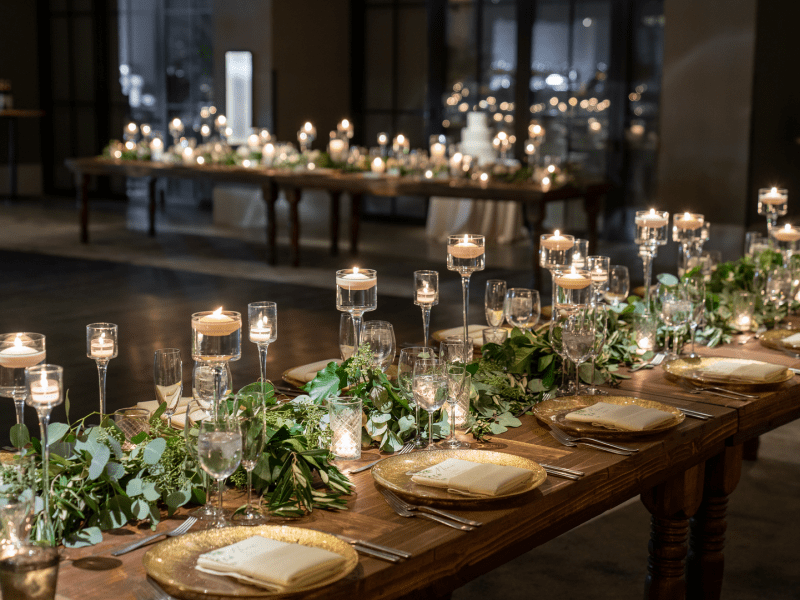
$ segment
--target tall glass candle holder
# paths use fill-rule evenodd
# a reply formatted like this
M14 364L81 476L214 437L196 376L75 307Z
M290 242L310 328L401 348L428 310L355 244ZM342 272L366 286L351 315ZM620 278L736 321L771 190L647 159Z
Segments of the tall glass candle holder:
M585 239L575 238L573 246L571 250L569 265L574 265L576 268L581 269L586 268L586 260L589 253L589 241Z
M658 211L651 209L647 211L637 211L635 215L635 222L636 228L635 241L639 248L639 255L642 259L643 263L645 290L645 309L650 312L650 291L652 276L652 262L656 255L658 247L667 244L667 228L670 214L666 211Z
M551 321L555 319L554 313L556 304L555 270L562 268L571 263L571 250L574 246L575 238L570 235L561 235L557 229L553 234L544 234L540 236L539 263L541 267L550 271L552 283Z
M262 385L266 380L266 365L268 348L269 344L275 342L277 338L277 303L268 301L261 301L248 304L248 315L249 337L250 342L255 343L258 347L260 363L260 370Z
M430 312L432 307L438 304L439 299L438 284L438 271L433 271L424 270L414 272L415 288L414 303L421 307L423 323L424 342L423 346L428 346L429 330Z
M233 311L224 311L221 307L214 311L204 311L192 314L191 318L192 334L192 358L196 361L203 362L212 366L214 370L214 390L221 390L221 382L225 374L227 362L239 360L241 356L241 332L242 322L240 313ZM220 396L215 392L213 400L215 417L218 413Z
M48 427L52 409L63 402L63 368L55 365L44 364L26 368L25 373L25 379L28 392L26 399L27 404L36 410L39 418L41 440L43 456L42 461L42 495L44 506L43 518L40 527L37 527L37 540L50 545L57 545L50 517L49 452Z
M13 398L15 406L17 424L22 424L24 420L24 407L27 395L27 389L25 381L25 368L34 366L43 362L46 358L45 341L45 336L37 333L21 332L0 335L0 396Z
M778 217L783 216L787 213L788 195L788 190L782 188L773 187L769 188L762 188L758 190L758 214L766 216L768 233L771 234L774 227L776 226Z
M375 311L377 307L377 271L370 269L353 268L336 271L336 306L339 311L351 313L354 331L354 353L357 353L361 342L361 325L364 312Z
M452 235L448 237L447 256L447 269L461 274L462 286L464 333L464 339L468 339L468 308L469 282L472 272L481 271L485 268L485 236L476 234L466 234L462 235Z
M590 271L590 275L592 283L592 303L596 304L599 303L608 288L610 265L610 257L593 255L595 256L588 256L586 260L586 268Z
M358 397L328 397L329 419L332 434L330 450L336 458L346 460L359 460L361 455L362 402Z
M789 265L792 255L796 253L800 244L800 228L794 227L788 223L778 229L777 227L772 230L772 237L777 249L784 255L784 265Z
M570 268L556 271L554 279L556 293L555 296L555 307L560 311L572 312L591 303L592 295L592 282L589 269L579 269L573 266Z
M703 246L708 237L709 228L703 214L684 212L686 213L673 215L672 240L679 243L681 247L678 274L682 276L693 267L699 265Z
M99 387L99 422L101 423L106 411L106 379L107 367L110 360L118 356L118 325L110 323L95 323L87 325L86 337L87 341L87 356L96 362L98 371Z

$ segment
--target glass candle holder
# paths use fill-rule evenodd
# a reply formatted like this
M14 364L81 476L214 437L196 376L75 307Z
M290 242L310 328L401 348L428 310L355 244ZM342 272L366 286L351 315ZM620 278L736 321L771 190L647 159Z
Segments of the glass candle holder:
M550 271L552 282L552 302L551 307L555 307L556 293L556 288L554 280L555 274L555 270L570 264L570 251L574 245L575 239L572 235L561 235L558 229L552 234L544 234L540 236L539 263L541 267ZM553 314L551 310L551 322L554 318Z
M212 363L222 363L238 360L241 356L241 314L233 311L224 311L220 308L214 311L204 311L192 314L191 318L192 334L192 358L197 361L202 361Z
M429 329L430 311L433 306L437 305L439 301L438 280L438 271L433 271L424 270L414 272L414 284L415 288L414 297L414 303L421 307L423 323L424 342L423 346L428 346Z
M678 263L678 275L681 277L696 266L700 266L700 259L704 242L708 240L709 235L709 223L705 221L704 214L686 213L673 215L673 222L672 239L680 244L680 255Z
M491 343L497 344L499 345L504 343L508 337L508 331L506 328L496 327L488 327L483 330L483 340L484 344Z
M329 420L332 434L330 450L338 459L349 460L359 460L361 455L362 402L360 398L344 396L346 397L332 397L328 398Z
M796 253L800 244L800 228L794 227L788 223L784 225L785 226L773 228L771 236L778 251L782 253L784 257L784 264L788 266L792 255Z
M733 327L743 332L751 331L755 309L756 297L754 293L742 291L735 291L732 298L732 309Z
M87 351L87 357L95 360L98 370L99 392L99 422L101 423L106 411L106 377L108 362L118 356L118 325L110 323L95 323L87 325L86 337Z
M130 439L143 432L149 433L150 429L150 413L147 409L139 408L122 408L113 413L114 422L125 435L125 442L123 442L123 449L128 450L133 449L134 445L130 443Z
M586 260L586 266L590 272L590 276L592 281L593 303L599 303L608 288L610 265L610 257L602 256L588 256Z
M447 269L461 274L462 286L464 338L468 338L468 310L469 282L472 272L481 271L485 268L485 236L476 234L466 234L462 235L452 235L448 237L447 254Z
M0 396L12 398L15 404L17 424L22 424L24 419L24 408L27 392L25 381L25 368L34 366L43 362L46 358L45 341L45 336L37 333L19 332L0 335Z
M577 268L582 269L587 267L586 261L589 251L589 243L587 239L576 238L570 254L570 259L569 265L573 265Z
M46 466L42 471L42 496L44 504L44 509L41 526L37 528L37 540L50 545L55 545L56 541L50 517L50 501L49 466L50 450L48 436L48 428L52 409L63 402L63 368L55 365L43 364L26 368L25 377L28 394L25 402L35 409L39 418L41 441L43 453L42 464Z
M339 311L351 313L354 330L354 352L357 352L361 342L361 326L363 313L377 309L377 271L369 269L360 269L355 267L351 269L340 270L336 272L336 306Z
M3 598L9 599L20 598L43 600L55 599L57 586L59 563L59 551L57 547L30 545L16 547L4 547L0 553L0 588Z
M788 190L782 188L773 187L769 188L762 188L758 190L758 213L766 217L767 221L768 235L772 230L776 225L778 217L785 215L787 213L788 195Z
M266 363L269 344L275 342L277 338L277 305L275 302L263 301L248 304L248 314L249 340L257 345L259 352L261 381L266 383Z
M554 281L555 287L555 307L559 310L568 312L587 305L591 303L592 290L590 273L588 269L579 269L575 267L570 267L569 269L559 270L555 271Z
M656 346L657 320L656 316L648 313L635 313L633 317L634 340L638 346L637 354L644 354L645 352L654 350Z
M658 246L665 245L667 241L667 228L670 214L666 211L658 211L651 209L647 211L637 211L635 215L635 241L639 248L639 255L642 259L643 263L645 290L645 309L650 312L650 291L652 276L652 263L657 253Z

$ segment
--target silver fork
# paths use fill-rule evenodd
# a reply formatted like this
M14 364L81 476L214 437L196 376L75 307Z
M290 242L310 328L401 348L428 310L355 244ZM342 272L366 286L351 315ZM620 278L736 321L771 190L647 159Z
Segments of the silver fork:
M405 509L400 503L398 503L393 495L389 495L383 494L386 501L396 514L403 517L422 517L459 530L466 531L470 531L475 530L473 526L457 523L439 516L421 512L420 513ZM381 490L382 494L385 490Z
M361 472L366 470L370 468L382 460L387 457L384 457L360 467L356 469L350 470L350 473L353 474ZM396 454L405 454L411 452L414 448L414 442L413 440L406 443Z
M567 441L576 443L589 442L628 452L638 452L640 449L617 445L606 441L585 436L574 436L570 435L550 423L551 432L556 439L560 441L563 439Z
M534 402L515 414L514 416L518 418L523 415L539 403L550 399L555 396L555 391L551 390L543 394L541 401Z
M194 517L188 517L183 523L171 531L158 533L147 537L112 553L113 556L119 556L129 552L135 550L157 538L162 536L171 537L179 536L187 532L194 524L198 520Z
M412 511L419 511L436 515L471 526L476 527L483 525L484 523L464 518L454 514L438 509L422 505L414 505L405 501L390 490L381 488L381 492L387 499L390 495L400 505L407 510Z
M665 353L657 353L653 358L649 364L652 366L656 366L660 365L663 361L665 359L666 355Z
M563 445L570 447L574 447L579 444L599 450L615 454L629 456L633 454L632 449L623 450L595 443L583 441L571 441L563 437L563 432L555 428L550 429L550 435Z

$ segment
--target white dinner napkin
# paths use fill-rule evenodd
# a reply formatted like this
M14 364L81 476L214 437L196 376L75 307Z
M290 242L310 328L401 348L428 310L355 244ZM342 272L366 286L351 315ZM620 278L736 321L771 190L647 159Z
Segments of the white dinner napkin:
M739 359L728 359L715 362L699 369L695 372L702 376L731 381L767 383L777 381L783 378L786 373L786 367L758 361Z
M274 588L281 590L310 585L335 573L343 567L346 559L339 554L320 548L288 543L260 536L254 536L238 542L200 555L197 560L196 569L205 573L229 576L247 581L263 587Z
M517 467L479 463L453 458L448 458L442 462L418 472L411 478L414 483L447 489L452 492L470 495L491 496L501 495L522 487L530 483L533 478L533 471Z
M294 380L307 383L314 379L319 371L323 369L331 362L342 363L341 359L335 358L331 358L306 365L300 366L287 371L286 375Z
M478 325L474 324L468 326L468 333L473 342L473 347L480 349L483 343L482 331L488 327L485 325ZM435 334L438 341L444 341L447 337L459 335L463 336L463 324L462 326L439 331Z
M653 428L675 419L675 415L671 413L652 408L647 408L633 404L625 405L620 405L601 402L569 413L564 418L572 421L590 423L597 426L626 431L641 431Z
M792 346L793 347L800 346L800 332L787 337L781 340L784 345Z
M173 428L183 429L185 421L185 413L192 398L181 398L178 403L175 413L172 418L172 424ZM157 400L137 402L137 408L143 408L149 411L151 415L157 410L160 404ZM162 414L162 419L167 421L167 417Z

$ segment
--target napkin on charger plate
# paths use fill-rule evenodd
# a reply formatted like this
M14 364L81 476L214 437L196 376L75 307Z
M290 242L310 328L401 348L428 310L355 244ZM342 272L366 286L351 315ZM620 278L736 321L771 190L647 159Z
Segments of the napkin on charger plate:
M175 413L172 418L172 424L173 428L183 429L185 424L187 406L192 400L192 398L181 398L178 403ZM143 408L149 411L151 415L157 410L160 404L156 399L152 401L138 402L137 405L138 408ZM166 416L162 414L162 419L167 420ZM196 418L200 418L199 413Z
M200 555L197 560L196 569L205 573L229 576L264 587L281 590L307 586L323 579L339 571L345 565L345 558L339 554L320 548L284 542L256 535L236 543Z
M414 483L446 489L451 492L465 495L484 496L493 496L502 495L529 484L533 479L533 471L517 467L479 463L453 458L448 458L442 462L417 472L411 478Z
M487 326L473 324L468 326L468 334L473 341L473 347L479 349L483 346L483 330L487 328ZM462 326L436 332L436 337L439 342L444 341L447 337L461 335L463 338L464 327Z
M290 377L291 379L305 383L312 381L316 376L319 371L324 369L331 361L340 364L343 362L337 358L332 358L327 360L319 361L306 365L296 367L286 372L286 376Z
M782 339L781 342L785 345L796 347L800 346L800 333L797 333Z
M747 382L766 383L778 381L784 378L787 370L784 366L744 359L727 359L714 362L696 370L694 374L735 382Z
M675 419L675 414L652 408L647 408L633 404L621 405L601 402L595 404L564 415L566 420L588 423L598 426L623 431L641 431L653 428Z

